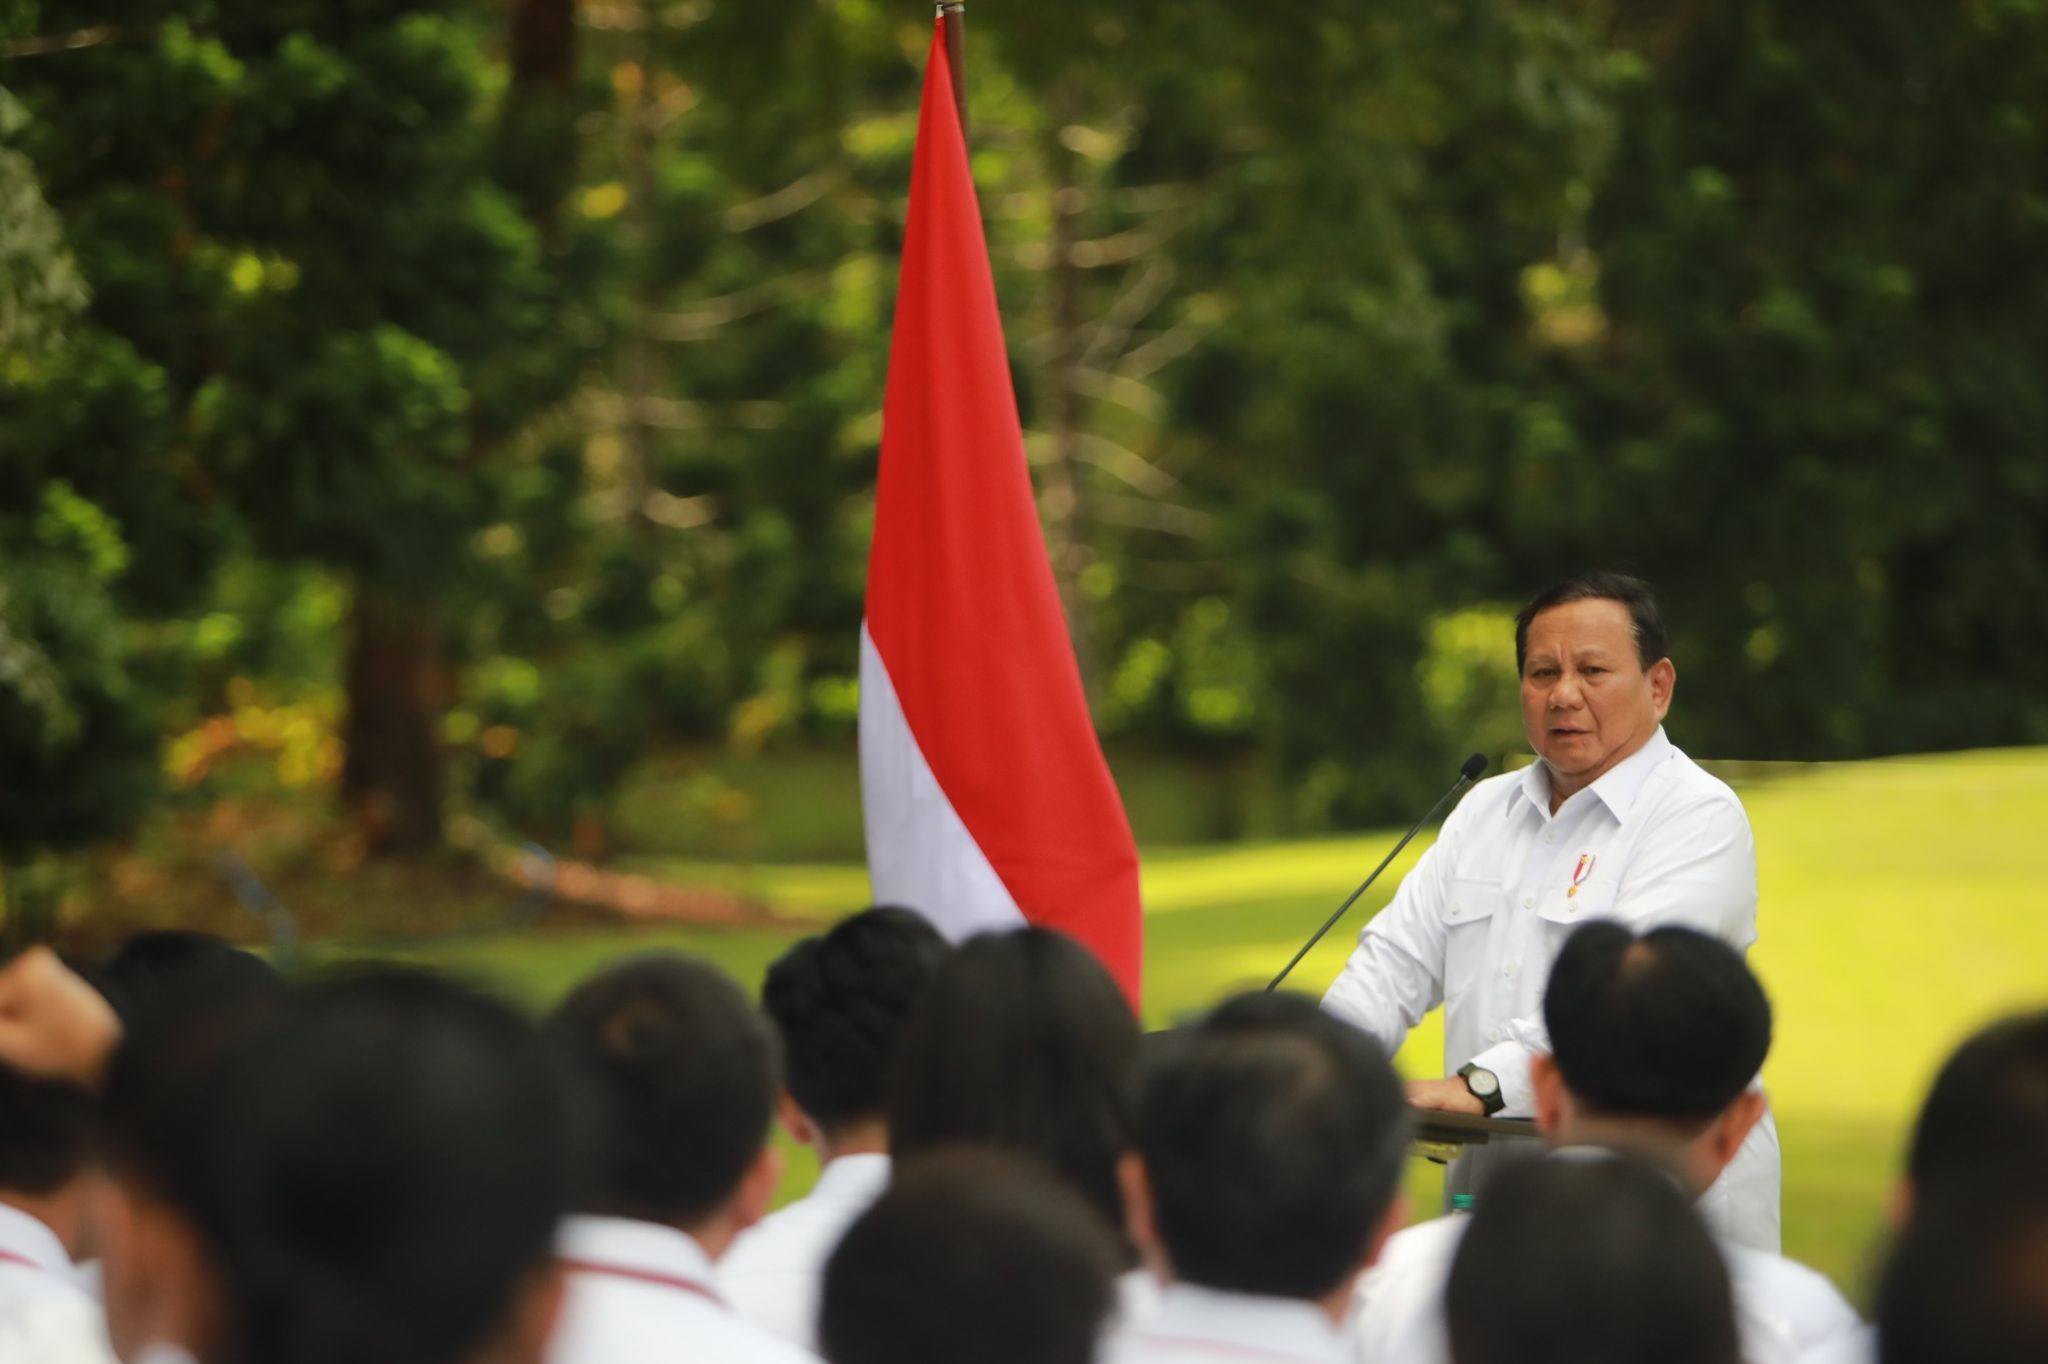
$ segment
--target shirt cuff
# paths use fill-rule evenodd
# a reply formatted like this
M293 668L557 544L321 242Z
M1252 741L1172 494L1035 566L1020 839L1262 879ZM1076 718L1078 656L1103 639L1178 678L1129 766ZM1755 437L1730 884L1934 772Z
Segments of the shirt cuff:
M1491 1072L1498 1080L1504 1107L1494 1116L1508 1118L1526 1118L1534 1116L1533 1089L1529 1074L1532 1051L1526 1044L1508 1039L1474 1056L1470 1064Z

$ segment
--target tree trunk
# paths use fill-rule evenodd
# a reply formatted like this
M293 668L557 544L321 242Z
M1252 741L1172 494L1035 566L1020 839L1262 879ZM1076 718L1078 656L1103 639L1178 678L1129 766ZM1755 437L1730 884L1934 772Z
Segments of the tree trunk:
M432 609L365 587L359 587L351 610L345 677L347 711L344 728L343 800L358 822L366 850L373 855L414 853L436 849L442 842L443 763L438 730L447 695L447 672L440 656L440 630Z

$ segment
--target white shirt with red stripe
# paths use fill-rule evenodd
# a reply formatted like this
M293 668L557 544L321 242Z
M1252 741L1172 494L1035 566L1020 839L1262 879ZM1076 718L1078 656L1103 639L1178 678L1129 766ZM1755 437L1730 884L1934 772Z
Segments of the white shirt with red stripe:
M114 1358L106 1336L103 1310L77 1277L77 1271L60 1239L47 1225L20 1209L0 1202L0 1361L12 1364L113 1364Z
M797 1364L818 1364L814 1357L768 1334L734 1313L718 1287L710 1258L693 1238L668 1226L628 1219L576 1215L566 1220L558 1237L558 1257L568 1272L567 1295L548 1354L548 1364Z
M738 1238L717 1264L718 1282L738 1314L780 1338L807 1349L816 1350L816 1318L825 1264L850 1226L888 1187L891 1165L887 1154L860 1153L840 1156L825 1165L811 1194L770 1215Z
M1156 1305L1140 1319L1112 1331L1102 1357L1106 1364L1340 1364L1347 1359L1347 1340L1321 1306L1302 1300L1237 1293L1175 1282L1162 1288Z

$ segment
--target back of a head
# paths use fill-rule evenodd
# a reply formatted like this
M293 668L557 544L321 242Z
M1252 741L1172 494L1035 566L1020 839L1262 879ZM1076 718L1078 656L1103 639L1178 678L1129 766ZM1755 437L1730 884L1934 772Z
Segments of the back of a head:
M1096 958L1072 939L1042 928L979 936L951 953L938 965L899 1043L889 1108L890 1148L900 1161L938 1147L966 1143L990 1145L1035 1156L1069 1179L1114 1227L1123 1225L1115 1165L1130 1145L1128 1090L1140 1032L1124 996Z
M1412 1122L1401 1085L1375 1042L1299 995L1255 993L1229 1000L1203 1019L1159 1040L1142 1062L1137 1090L1137 1138L1151 1190L1154 1220L1176 1279L1237 1292L1319 1300L1342 1286L1363 1264L1375 1234L1398 1192Z
M1760 1070L1771 1044L1772 1014L1767 997L1739 953L1712 936L1679 926L1654 929L1640 937L1619 923L1596 920L1570 935L1554 962L1543 1005L1554 1060L1566 1087L1584 1108L1610 1116L1702 1123L1716 1117L1747 1089Z
M571 993L553 1013L548 1029L594 1086L601 1114L600 1154L590 1211L689 1228L714 1215L730 1200L768 1139L780 1078L778 1044L771 1027L731 979L709 965L674 953L634 958L598 973Z
M1737 1364L1738 1347L1730 1280L1721 1255L1676 1182L1654 1168L1621 1157L1549 1157L1511 1165L1489 1184L1460 1242L1446 1284L1444 1302L1453 1364Z
M39 1078L0 1065L0 1198L36 1198L56 1193L70 1183L85 1167L93 1141L95 1101L86 1090L72 1083Z
M1952 1186L1973 1187L2016 1180L2048 1181L2048 1009L2000 1020L1974 1035L1949 1058L1934 1082L1916 1125L1907 1158L1915 1199L1939 1197Z
M821 1351L833 1364L1089 1364L1114 1300L1122 1249L1081 1196L1036 1163L990 1149L959 1148L931 1152L898 1172L887 1192L847 1232L825 1267L818 1327Z
M105 959L96 972L96 980L126 1024L152 1008L157 1001L189 992L197 981L224 995L238 995L276 982L276 972L270 964L254 954L232 946L213 935L187 930L150 930L131 935Z
M555 1228L572 1201L581 1147L567 1070L536 1029L507 1005L430 975L385 968L342 977L306 990L244 1063L227 1138L235 1175L218 1226L227 1279L233 1364L460 1364L508 1329L516 1304L551 1260Z
M2048 1358L2048 1202L2038 1181L2003 1186L1989 1169L1980 1188L1946 1185L1932 1197L1916 1197L1914 1210L1891 1253L1879 1287L1876 1313L1879 1364L2035 1364Z
M881 906L853 915L824 934L800 942L769 968L761 1000L784 1045L785 1082L799 1108L830 1135L848 1122L882 1117L897 1041L930 974L947 949L944 939L924 918L907 910Z

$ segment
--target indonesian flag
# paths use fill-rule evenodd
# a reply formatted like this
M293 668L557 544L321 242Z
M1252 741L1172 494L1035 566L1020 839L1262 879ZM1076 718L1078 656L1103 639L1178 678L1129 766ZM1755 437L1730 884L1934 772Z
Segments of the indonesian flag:
M860 749L867 850L875 900L917 909L953 940L1030 923L1064 931L1096 952L1136 1007L1140 983L1141 925L1137 854L1126 816L1093 729L1035 508L987 252L941 30L934 35L924 86L886 391L876 512L861 642Z

